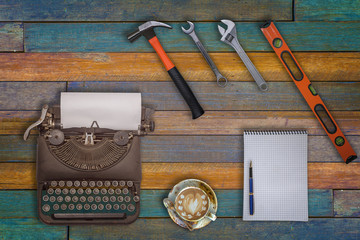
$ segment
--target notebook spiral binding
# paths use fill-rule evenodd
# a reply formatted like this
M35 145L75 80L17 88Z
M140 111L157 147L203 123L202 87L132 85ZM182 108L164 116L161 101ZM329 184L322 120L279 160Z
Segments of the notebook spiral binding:
M303 134L307 134L307 131L305 130L245 130L244 133L244 135L286 135Z

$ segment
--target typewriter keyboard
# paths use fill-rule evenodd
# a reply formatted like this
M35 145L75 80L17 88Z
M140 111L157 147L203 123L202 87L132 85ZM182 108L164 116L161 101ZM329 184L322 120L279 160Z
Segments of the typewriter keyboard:
M81 219L94 218L124 218L129 215L134 215L136 212L136 206L140 199L133 182L131 181L51 181L45 183L41 191L41 210L44 215L51 216L56 219L70 219L77 218Z

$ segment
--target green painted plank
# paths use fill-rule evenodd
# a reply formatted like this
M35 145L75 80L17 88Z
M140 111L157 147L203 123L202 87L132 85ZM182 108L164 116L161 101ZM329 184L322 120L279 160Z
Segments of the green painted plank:
M36 207L37 209L36 196L36 191L32 190L13 190L9 191L0 191L0 200L2 204L0 206L0 218L12 218L33 217L37 217ZM243 190L215 190L219 203L217 215L219 217L242 217L243 199ZM161 201L168 195L169 190L141 190L141 210L140 217L168 217L168 214ZM332 190L321 190L309 189L309 216L320 217L328 217L332 216Z
M226 1L208 0L197 1L197 0L180 1L176 0L169 1L147 0L149 1L129 0L116 1L108 0L83 0L67 1L45 0L30 1L12 0L4 0L1 5L0 14L0 21L101 21L144 21L144 19L155 19L159 21L183 21L187 20L208 21L218 20L224 17L240 21L251 21L271 19L278 20L292 20L292 0L264 0L244 1L230 0Z
M60 92L66 91L66 82L44 82L40 83L36 82L1 82L0 85L0 109L15 110L35 110L41 109L42 105L47 104L51 105L59 101L60 97Z
M23 24L21 23L10 23L0 22L0 52L17 52L22 51L24 50L23 31ZM0 7L1 10L3 8L1 7Z
M360 191L348 190L335 190L334 193L334 215L337 217L360 217Z
M32 218L20 218L16 219L0 219L0 238L5 240L12 239L24 239L22 240L31 239L67 239L67 232L68 230L66 226L49 226L42 223L38 219Z
M340 1L336 0L295 0L295 20L298 21L360 21L360 0L344 0Z
M151 46L144 37L131 44L127 39L126 36L137 29L140 23L25 23L25 52L154 52ZM279 22L276 25L292 51L359 51L360 41L360 36L357 31L360 27L360 22L351 23L341 22ZM173 28L172 30L163 28L159 28L155 30L165 50L169 52L198 52L198 50L190 37L183 33L180 27L186 23L170 23ZM260 23L237 22L236 26L240 43L246 51L272 51L271 47L263 35L259 27ZM226 44L220 41L221 36L217 29L218 22L210 23L196 23L196 32L208 51L212 51L235 52L232 48Z
M219 88L215 82L188 82L199 101L205 110L309 110L308 106L293 82L269 82L269 90L265 92L260 92L255 82L232 82L225 88ZM154 108L157 110L188 110L187 105L172 82L68 82L68 91L77 92L142 92L143 104ZM0 92L2 92L0 99L0 110L40 110L42 105L46 103L51 104L60 102L60 92L65 90L66 82L0 82ZM330 110L349 110L353 111L360 110L360 93L360 82L317 82L313 84Z
M309 222L246 222L236 218L218 219L202 229L191 232L178 226L169 219L140 219L131 225L123 226L71 226L69 231L70 235L70 239L78 240L83 239L139 239L143 238L148 239L239 239L325 239L329 240L336 239L359 239L360 235L360 219L335 219L331 218L319 219L310 219Z
M239 162L243 162L243 136L233 136L145 136L141 138L141 154L142 162ZM35 162L36 156L36 136L31 136L28 141L24 141L21 135L0 135L0 162ZM309 149L308 162L341 162L341 159L327 136L309 136ZM360 136L347 136L347 139L351 144L355 152L360 153Z

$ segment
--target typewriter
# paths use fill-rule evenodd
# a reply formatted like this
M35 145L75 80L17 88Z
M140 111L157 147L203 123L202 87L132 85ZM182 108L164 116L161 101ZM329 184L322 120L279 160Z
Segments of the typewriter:
M42 109L40 119L29 127L24 134L24 140L28 138L31 129L37 127L39 134L37 141L37 159L36 168L38 208L39 218L46 224L68 225L75 224L105 224L110 223L127 224L136 220L140 210L140 193L141 171L140 148L139 136L144 135L154 130L154 122L149 119L154 111L149 108L141 107L141 123L136 131L121 131L100 127L95 120L90 127L68 128L62 128L60 113L60 106L49 107L45 105Z

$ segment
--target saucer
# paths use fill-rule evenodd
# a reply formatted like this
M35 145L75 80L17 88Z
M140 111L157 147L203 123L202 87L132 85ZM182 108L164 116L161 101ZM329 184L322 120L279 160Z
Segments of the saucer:
M218 206L217 199L215 193L211 187L206 183L200 180L196 179L187 179L180 182L174 186L170 192L169 191L168 198L173 202L175 202L176 195L185 188L190 187L196 187L202 189L208 196L210 201L209 205L210 209L211 212L216 215L217 209L217 204ZM187 228L185 224L181 218L177 215L177 213L170 209L167 209L170 216L173 221L178 225L184 228ZM206 226L211 222L212 222L209 218L205 217L199 221L194 225L194 229L198 229L202 228Z

